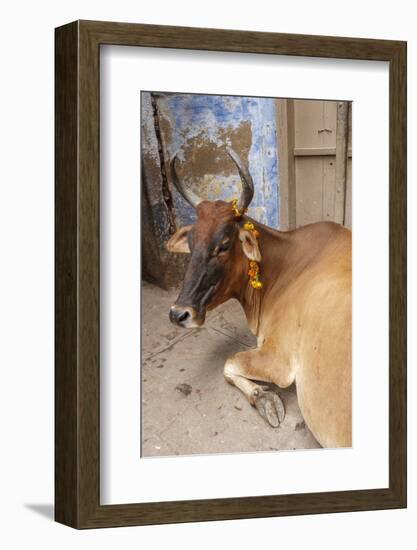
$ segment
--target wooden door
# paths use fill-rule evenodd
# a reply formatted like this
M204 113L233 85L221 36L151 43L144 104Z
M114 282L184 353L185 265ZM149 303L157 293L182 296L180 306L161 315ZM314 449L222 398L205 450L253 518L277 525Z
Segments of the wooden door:
M347 102L312 100L297 100L279 99L277 103L278 133L280 176L280 227L285 230L323 220L332 221L351 227L351 176L352 172L351 143L351 104Z

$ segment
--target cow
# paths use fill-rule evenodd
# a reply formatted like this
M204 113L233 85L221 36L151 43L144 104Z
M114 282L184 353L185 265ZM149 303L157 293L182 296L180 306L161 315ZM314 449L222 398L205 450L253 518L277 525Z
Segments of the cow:
M206 312L231 299L239 301L245 313L249 327L258 340L256 349L240 352L227 359L224 368L225 380L243 392L249 402L272 427L278 427L285 417L284 405L278 393L265 383L275 384L279 388L286 388L295 382L300 410L309 429L322 447L350 447L352 443L352 413L351 380L352 376L351 339L352 314L351 299L351 230L332 222L318 222L286 232L275 230L248 217L245 213L254 195L254 184L248 168L230 147L226 151L236 165L242 184L241 196L234 203L218 200L213 201L203 200L179 179L175 167L177 154L170 159L169 168L173 184L185 199L196 209L197 223L180 228L167 242L168 252L190 254L190 259L178 297L169 312L171 322L185 328L200 327L205 321Z

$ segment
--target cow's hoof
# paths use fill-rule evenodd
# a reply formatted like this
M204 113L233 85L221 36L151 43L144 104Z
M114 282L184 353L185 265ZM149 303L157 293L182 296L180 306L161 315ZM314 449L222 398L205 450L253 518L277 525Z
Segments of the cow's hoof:
M278 427L283 421L285 417L285 407L279 395L274 391L268 389L266 390L259 387L253 393L253 401L260 415L274 428Z

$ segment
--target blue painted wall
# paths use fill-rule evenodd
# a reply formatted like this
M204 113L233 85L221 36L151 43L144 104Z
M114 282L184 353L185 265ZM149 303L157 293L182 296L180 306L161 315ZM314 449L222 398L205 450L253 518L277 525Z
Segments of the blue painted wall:
M184 179L202 196L212 200L218 198L229 200L237 196L240 191L240 180L236 170L225 156L224 145L231 145L248 164L255 186L255 195L248 214L258 221L277 228L279 221L279 185L278 152L275 99L185 94L162 94L158 99L162 133L168 154L180 151L180 159L187 163L188 172L184 171ZM194 212L177 193L174 193L174 203L180 225L193 222L195 218ZM209 149L213 162L204 167L204 173L197 170L198 158Z

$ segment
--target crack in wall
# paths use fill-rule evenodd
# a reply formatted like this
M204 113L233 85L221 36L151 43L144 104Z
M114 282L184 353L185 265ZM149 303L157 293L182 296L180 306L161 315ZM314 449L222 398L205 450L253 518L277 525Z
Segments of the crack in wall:
M173 235L176 231L176 226L174 212L174 206L172 194L170 190L166 170L166 169L160 124L159 119L159 108L156 94L150 93L153 116L155 133L158 146L158 154L160 162L162 187L162 196L166 209L169 234Z

